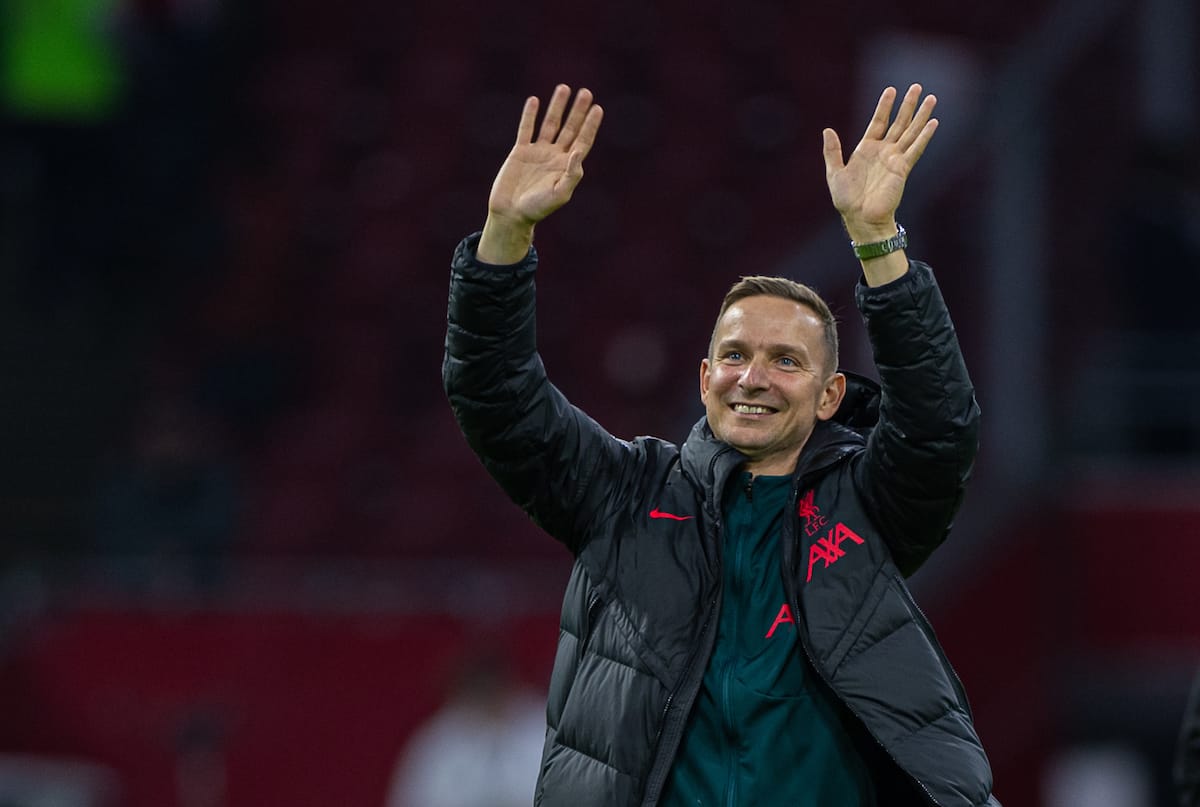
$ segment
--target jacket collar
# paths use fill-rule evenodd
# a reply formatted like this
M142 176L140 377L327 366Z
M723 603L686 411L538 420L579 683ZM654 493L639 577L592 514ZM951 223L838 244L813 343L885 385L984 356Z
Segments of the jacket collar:
M881 392L879 385L865 376L843 371L847 378L847 390L838 411L831 420L818 422L802 449L794 474L797 479L817 473L864 446L866 436L878 421ZM706 506L714 516L720 512L721 495L729 478L747 459L744 455L714 436L705 416L701 418L693 427L681 450L681 459L684 473L705 492Z

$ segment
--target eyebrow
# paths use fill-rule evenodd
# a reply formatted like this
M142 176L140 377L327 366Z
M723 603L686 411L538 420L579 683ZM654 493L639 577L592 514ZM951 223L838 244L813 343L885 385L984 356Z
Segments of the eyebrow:
M774 355L785 354L798 354L809 359L809 352L806 346L783 343L772 343L763 346L767 352ZM739 338L726 338L718 342L715 346L715 350L723 350L736 349L744 351L749 350L751 346Z

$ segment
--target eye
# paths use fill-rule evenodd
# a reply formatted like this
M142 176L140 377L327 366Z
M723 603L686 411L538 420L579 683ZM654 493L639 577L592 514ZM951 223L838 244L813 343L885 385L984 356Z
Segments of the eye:
M779 363L786 368L791 368L800 367L799 362L792 357L788 356L784 356L779 359Z
M741 361L743 357L740 351L733 350L726 353L723 358L728 361L736 362Z

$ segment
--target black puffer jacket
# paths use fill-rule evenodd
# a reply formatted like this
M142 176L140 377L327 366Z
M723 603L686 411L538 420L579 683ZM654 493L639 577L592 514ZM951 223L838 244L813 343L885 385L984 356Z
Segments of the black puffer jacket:
M1200 807L1200 673L1197 673L1187 702L1178 740L1173 771L1180 807Z
M548 382L535 346L534 252L517 267L481 267L474 260L475 235L461 243L453 259L444 377L447 394L468 442L510 497L578 559L567 586L548 706L548 732L535 803L550 807L656 805L712 650L721 599L721 493L745 457L716 439L702 419L681 448L653 438L619 441L572 405ZM883 383L882 398L862 379L854 379L836 423L819 424L802 452L782 541L781 569L804 646L816 670L895 762L917 783L929 802L943 807L994 806L990 768L974 729L962 687L903 581L946 536L971 468L977 444L978 410L948 314L929 268L914 262L907 276L883 287L857 289Z

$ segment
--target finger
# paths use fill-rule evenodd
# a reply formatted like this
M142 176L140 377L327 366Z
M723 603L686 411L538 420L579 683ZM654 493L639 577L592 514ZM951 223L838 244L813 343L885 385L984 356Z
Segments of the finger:
M564 201L568 200L583 177L583 170L582 165L584 155L579 151L573 151L569 154L567 167L565 171L555 184L555 191Z
M588 110L572 146L574 152L579 152L581 161L588 155L595 141L597 133L603 118L604 110L600 105L593 104Z
M517 145L528 144L532 142L533 138L536 117L539 101L537 97L530 96L526 100L522 112L518 128L517 137L516 141Z
M832 128L824 128L823 133L823 153L825 165L825 171L827 180L837 172L844 168L843 152L839 137Z
M555 142L559 145L570 148L581 126L592 103L593 97L591 92L586 88L581 88L577 93L566 121Z
M564 84L558 84L552 95L539 131L538 142L553 143L558 134L564 110L570 95L570 88Z
M583 163L584 155L579 151L572 151L568 158L568 163L565 175L573 184L577 184L583 175Z
M938 121L935 117L926 122L913 142L904 152L906 160L910 168L915 165L924 152L926 147L932 138L938 126Z
M901 149L907 151L924 129L932 114L937 102L936 96L928 94L922 103L913 119L901 135L897 143Z
M896 88L888 86L882 93L878 101L874 114L868 125L863 137L864 140L873 139L882 139L887 129L887 125L896 95Z
M912 84L906 92L895 118L887 132L885 139L896 142L908 128L913 118L922 90L921 84Z

